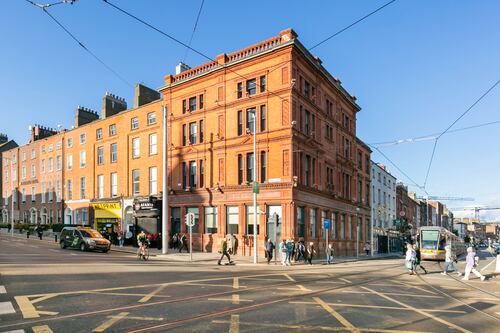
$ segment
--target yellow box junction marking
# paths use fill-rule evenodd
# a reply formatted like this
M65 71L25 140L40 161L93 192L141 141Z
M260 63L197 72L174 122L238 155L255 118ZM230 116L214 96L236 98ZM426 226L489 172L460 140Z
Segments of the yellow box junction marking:
M130 312L122 312L117 315L106 321L93 330L92 332L103 332L120 320L126 317L129 313Z
M366 287L361 287L364 289L379 296L395 303L403 307L411 309L416 312L420 314L430 318L443 324L448 326L449 327L464 333L472 333L472 332L466 329L456 325L443 319L437 317L425 311L421 310L418 309L399 301L388 296L384 294L371 289Z
M231 315L231 317L229 333L239 333L239 326L240 316L238 315Z
M43 325L41 326L36 326L32 327L33 333L53 333L53 332L48 325Z
M335 318L344 326L347 328L352 332L360 332L360 330L358 329L351 323L326 303L324 301L317 297L313 297L313 300L317 303L324 309L328 312Z

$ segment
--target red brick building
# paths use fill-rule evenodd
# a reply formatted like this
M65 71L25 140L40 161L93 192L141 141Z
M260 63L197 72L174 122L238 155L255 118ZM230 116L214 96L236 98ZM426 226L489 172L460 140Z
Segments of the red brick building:
M43 159L58 158L57 142L61 145L64 167L61 172L40 176L59 194L59 182L63 184L61 204L54 200L54 217L44 222L90 223L97 227L109 226L126 230L137 221L134 200L152 195L161 198L163 153L168 152L169 229L171 233L186 232L184 217L189 211L196 215L193 240L195 248L205 251L217 251L219 239L229 232L238 239L238 253L248 255L252 253L253 227L252 183L259 183L258 206L258 244L262 244L265 236L275 234L269 217L275 213L279 216L278 238L302 238L323 247L326 234L321 226L324 219L333 220L329 236L339 254L352 254L370 239L370 149L356 136L356 114L361 110L355 99L342 86L322 65L321 60L313 55L301 44L293 30L289 29L270 39L233 53L219 55L216 60L165 78L165 85L159 89L162 99L150 90L137 88L135 108L128 109L124 100L112 94L104 96L101 118L92 110L78 107L74 129L57 133L43 141L37 140L19 149L47 149ZM162 107L166 107L168 118L168 138L165 144L162 135ZM253 153L253 133L256 137L257 153ZM53 144L52 155L48 155L48 144ZM258 169L253 170L254 158Z

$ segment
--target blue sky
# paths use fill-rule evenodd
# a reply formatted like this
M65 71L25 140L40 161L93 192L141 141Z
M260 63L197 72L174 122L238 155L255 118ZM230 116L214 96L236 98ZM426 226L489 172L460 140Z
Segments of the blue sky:
M404 139L442 131L500 78L500 1L419 1L399 0L314 50L331 73L341 79L345 88L357 97L362 110L358 115L358 136L367 143ZM0 15L0 40L2 44L0 55L0 130L23 145L28 139L28 126L36 122L55 127L59 124L66 128L72 127L75 107L80 104L100 111L101 96L108 91L124 97L132 104L133 89L118 79L76 44L40 10L21 0L12 0L4 3ZM213 57L224 52L230 52L270 37L289 27L295 29L304 45L311 46L388 1L226 1L206 0L191 46ZM155 88L163 85L163 76L174 71L175 64L185 56L185 48L123 15L100 0L79 0L73 5L60 5L50 8L50 12L64 24L91 50L131 83L141 82ZM495 146L500 140L500 124L444 135L439 142L427 185L430 195L469 196L476 198L476 202L449 202L449 208L473 204L500 205L499 149ZM139 1L109 0L183 41L188 42L201 1ZM424 180L434 141L383 147L382 151L421 186ZM500 86L493 91L453 128L458 128L500 120ZM378 153L374 151L372 159L387 164L393 174L406 183L411 183ZM206 61L190 51L186 60L193 67ZM500 218L500 211L481 215L487 219Z

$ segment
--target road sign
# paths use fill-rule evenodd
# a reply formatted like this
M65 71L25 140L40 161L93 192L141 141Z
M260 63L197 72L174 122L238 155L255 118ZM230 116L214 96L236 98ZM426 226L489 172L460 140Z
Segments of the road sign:
M259 188L259 184L258 182L254 182L253 185L253 193L254 193L258 194L260 190Z
M324 219L323 222L323 228L327 230L331 229L330 228L331 222L329 219Z
M193 213L187 213L185 216L185 221L186 225L191 227L195 225L195 214Z
M405 211L400 211L399 214L400 217L404 217L406 215Z

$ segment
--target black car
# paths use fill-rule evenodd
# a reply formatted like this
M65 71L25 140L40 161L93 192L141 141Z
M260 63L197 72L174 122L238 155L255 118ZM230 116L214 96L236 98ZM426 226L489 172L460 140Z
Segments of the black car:
M80 249L81 251L92 250L100 250L105 253L109 251L111 246L110 241L104 238L100 233L93 229L89 228L67 227L62 229L60 237L60 246L63 250L67 247L76 248Z

